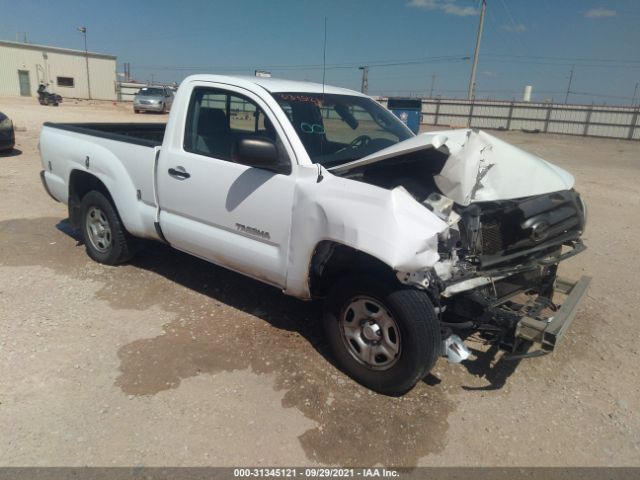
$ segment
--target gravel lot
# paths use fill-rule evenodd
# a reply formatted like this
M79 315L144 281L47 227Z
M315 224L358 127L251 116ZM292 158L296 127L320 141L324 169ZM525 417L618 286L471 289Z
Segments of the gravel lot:
M571 171L588 204L590 215L585 240L590 250L562 264L561 274L574 278L584 274L594 276L590 292L561 347L552 355L515 364L498 361L491 352L477 351L478 361L461 367L439 361L433 374L405 397L394 399L377 395L353 383L330 363L318 324L318 307L283 296L279 291L159 245L151 245L130 264L114 268L92 263L61 221L66 218L66 207L51 200L40 185L37 139L43 121L167 121L164 115L134 115L130 105L66 101L59 108L39 106L35 99L0 98L0 110L12 117L17 126L17 152L0 159L0 466L213 465L371 465L640 466L640 386L637 311L640 300L640 142L503 132L498 135Z

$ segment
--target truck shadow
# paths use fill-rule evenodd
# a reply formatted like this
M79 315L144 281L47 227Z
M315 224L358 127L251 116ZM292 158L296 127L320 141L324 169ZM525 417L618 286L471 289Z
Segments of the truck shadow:
M131 265L153 272L192 291L209 297L241 311L246 312L267 322L271 327L300 335L322 356L325 361L337 369L326 343L321 322L321 301L304 302L285 295L278 289L212 264L157 242L146 242L136 257L131 261ZM491 346L488 350L472 349L475 359L463 362L462 366L477 380L489 383L481 385L460 385L463 390L498 390L504 387L508 379L515 371L520 361L506 361L497 346ZM438 378L430 374L423 380L426 385L435 386L441 382ZM353 382L345 376L344 381ZM450 367L459 369L457 364Z
M463 365L470 374L486 380L490 384L481 386L469 386L463 385L461 389L468 390L480 390L484 391L493 390L498 390L504 387L508 379L516 370L521 360L506 360L496 345L492 345L488 350L484 351L472 348L470 349L476 357L473 361L466 360Z
M194 292L205 295L261 318L277 329L299 333L329 363L336 367L328 349L320 323L321 302L303 302L284 295L277 289L214 265L160 243L151 241L141 241L138 253L130 263L139 268L153 272ZM493 345L486 350L470 347L475 358L461 363L467 372L479 379L484 379L488 384L477 386L461 385L463 390L498 390L504 387L508 379L516 370L521 360L505 360L497 346ZM72 227L66 219L56 224L57 229L76 240L76 245L82 245L81 233ZM435 386L442 381L434 375L430 374L423 380L426 385ZM224 286L211 284L213 276L217 277L216 284L221 282Z
M183 381L195 376L246 370L258 375L270 375L275 390L283 392L282 407L295 408L318 425L297 437L308 459L323 464L361 466L383 465L414 467L422 457L442 450L446 444L447 419L454 406L441 387L430 387L422 383L404 397L392 398L376 394L355 383L332 365L320 322L320 308L316 302L303 302L284 295L277 289L214 265L156 242L143 242L143 246L130 264L115 268L97 267L103 287L95 296L117 309L144 310L156 307L172 314L174 319L163 325L161 335L136 340L117 349L120 365L115 384L124 394L145 397L179 388ZM58 230L71 237L79 246L79 233L63 221L57 225ZM212 387L224 391L225 385L214 382ZM74 254L84 258L85 253L78 248Z
M116 348L120 363L114 383L125 395L147 397L180 388L182 381L201 375L212 375L211 393L224 392L228 385L218 382L214 376L221 372L248 371L258 375L268 375L275 391L282 392L281 407L296 409L317 425L300 434L298 440L308 459L321 464L363 466L382 465L412 467L424 456L442 451L446 447L449 414L454 411L456 402L451 396L464 385L481 386L488 381L496 388L504 384L507 370L490 368L490 358L467 367L472 376L458 366L439 362L436 369L444 372L442 382L432 374L404 397L393 398L375 394L352 381L332 365L319 323L319 306L287 297L278 290L157 243L149 241L130 264L114 268L95 264L85 254L77 232L66 222L51 218L0 220L0 265L46 267L77 282L88 280L99 287L93 295L112 309L132 311L125 316L130 321L145 321L151 311L162 311L169 318L158 335L141 338ZM266 415L273 406L265 404L260 412ZM135 311L147 313L137 318ZM83 342L81 336L71 341Z
M153 272L194 292L205 295L265 320L273 327L300 334L329 363L337 369L324 338L324 333L321 326L321 301L303 302L284 295L277 289L214 265L160 243L151 241L142 241L138 253L130 263L139 268ZM503 388L510 375L514 373L520 361L510 361L503 359L497 346L492 346L486 350L470 348L476 358L461 363L468 373L490 383L480 386L460 386L466 390L497 390ZM83 244L80 232L72 227L66 219L57 224L56 228L74 239L77 245ZM435 386L441 383L441 379L430 373L422 380L426 385ZM217 277L217 284L222 280L223 286L211 284L213 275Z
M444 382L450 385L455 384L464 391L492 391L499 390L506 386L508 379L516 370L521 360L507 360L496 345L484 350L472 347L466 342L473 355L470 360L466 360L459 364L448 364L445 359L440 360L445 368L441 375L445 378ZM430 374L422 380L426 385L433 386L439 385L443 381L436 374Z

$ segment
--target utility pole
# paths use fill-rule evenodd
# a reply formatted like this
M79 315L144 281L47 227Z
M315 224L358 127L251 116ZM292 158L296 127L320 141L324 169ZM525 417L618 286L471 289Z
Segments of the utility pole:
M85 56L86 68L87 80L88 96L89 100L92 100L90 82L89 62L88 58L87 41L86 34L87 30L85 26L76 28L83 34L84 40L84 46Z
M365 94L369 93L368 92L368 78L369 66L360 66L359 69L363 71L361 88L361 92Z
M568 102L569 95L571 92L571 87L574 71L574 69L575 65L572 65L569 78L568 84L566 92L565 99L564 103L567 104Z
M476 83L476 73L479 53L483 29L484 19L486 8L486 0L482 0L482 4L481 8L479 24L474 55L468 92L468 99L471 100L475 97Z
M436 74L432 74L432 79L430 91L429 96L429 98L433 98L434 88L435 86Z
M635 105L636 101L636 97L638 89L640 85L640 82L636 82L636 84L634 90L631 106Z

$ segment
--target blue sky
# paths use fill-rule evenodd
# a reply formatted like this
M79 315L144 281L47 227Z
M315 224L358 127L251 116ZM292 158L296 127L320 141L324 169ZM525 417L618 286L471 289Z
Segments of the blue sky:
M251 73L258 67L281 77L322 81L324 21L327 17L326 82L359 90L361 77L358 65L370 64L369 94L428 95L435 74L434 94L450 97L465 97L468 84L472 56L478 22L479 0L342 0L126 1L87 1L59 0L55 2L0 0L0 39L13 40L26 34L29 42L72 48L83 48L82 37L75 27L86 24L89 50L117 55L119 71L123 62L130 62L133 76L139 80L179 81L191 73ZM520 98L524 85L532 84L535 100L550 98L563 101L571 66L575 65L570 103L630 103L640 76L640 0L488 0L477 82L478 98Z

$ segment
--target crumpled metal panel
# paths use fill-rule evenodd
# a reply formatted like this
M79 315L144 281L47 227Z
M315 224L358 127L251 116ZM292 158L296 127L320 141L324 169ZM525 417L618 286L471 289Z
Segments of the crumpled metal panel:
M437 249L438 234L447 229L447 224L438 218L424 206L418 202L402 187L389 190L325 173L321 182L317 182L318 172L316 166L300 166L295 194L288 264L287 293L308 296L308 292L300 292L295 290L307 285L309 261L318 242L324 240L334 241L372 255L395 270L410 272L431 267L440 260Z
M564 170L538 157L485 132L467 129L438 133L448 135L445 145L449 148L450 156L439 175L435 177L436 184L443 193L462 206L475 202L502 200L518 198L571 189L574 184L574 177Z
M436 184L442 193L460 205L466 206L474 202L513 199L571 189L575 182L571 174L533 154L527 152L483 131L468 129L452 130L424 133L401 142L356 161L329 169L335 173L342 173L354 168L387 160L409 153L425 149L447 147L450 155L439 175L435 177Z

